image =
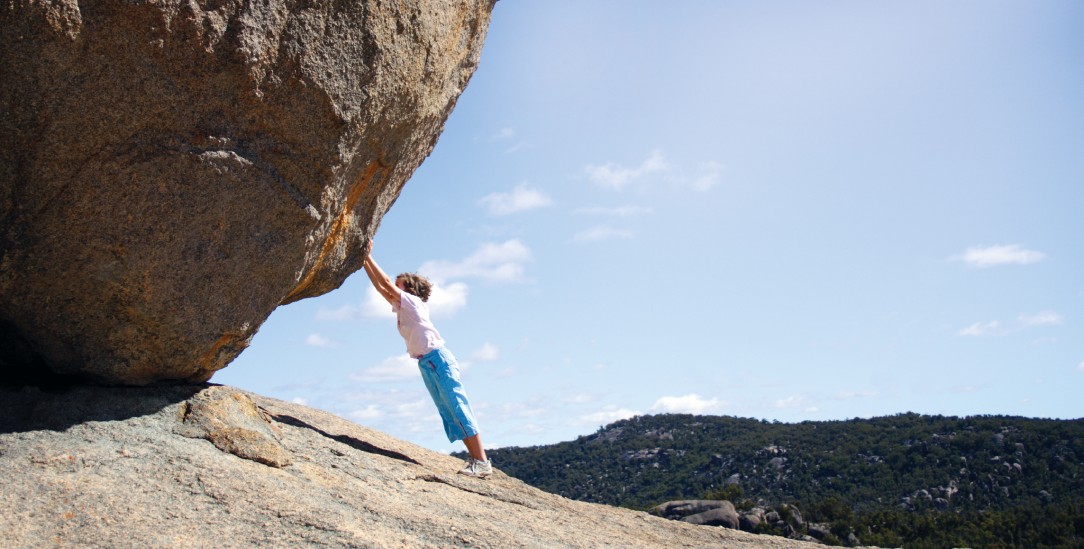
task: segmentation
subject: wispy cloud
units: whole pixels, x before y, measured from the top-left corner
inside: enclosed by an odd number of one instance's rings
[[[333,342],[328,338],[318,333],[312,333],[306,338],[305,343],[310,346],[319,347],[327,347],[332,346]]]
[[[427,303],[432,317],[439,318],[444,318],[452,316],[459,310],[466,306],[469,289],[466,283],[459,282],[447,284],[434,284],[432,288],[430,297]]]
[[[719,411],[722,405],[717,398],[706,399],[695,393],[681,396],[665,396],[657,400],[650,409],[654,412],[671,413],[707,414]]]
[[[521,402],[517,401],[502,404],[499,408],[502,417],[525,419],[545,416],[551,414],[551,409],[547,406],[536,400],[535,401]]]
[[[513,367],[509,367],[501,370],[495,373],[494,376],[500,379],[505,379],[513,376],[517,374],[518,372],[517,368]]]
[[[370,421],[384,417],[385,413],[378,404],[368,404],[362,408],[353,410],[347,414],[351,419],[361,422]]]
[[[320,403],[316,403],[315,407],[331,411],[357,422],[380,430],[401,438],[416,438],[419,433],[431,433],[435,426],[439,429],[440,420],[431,399],[420,382],[414,380],[401,388],[389,384],[369,385],[361,385],[359,390],[346,390],[335,393]]]
[[[509,142],[514,141],[514,143],[503,151],[507,154],[513,153],[523,149],[531,147],[530,143],[522,140],[516,140],[518,133],[513,127],[505,127],[492,134],[489,138],[491,142]]]
[[[778,409],[787,409],[802,408],[804,412],[814,413],[819,411],[819,408],[812,403],[809,398],[803,395],[793,395],[789,397],[775,401],[774,407]]]
[[[395,314],[390,303],[373,287],[369,286],[366,290],[365,299],[361,308],[361,313],[365,316],[375,318],[395,318]]]
[[[515,213],[548,206],[552,204],[550,197],[538,190],[531,187],[525,183],[520,183],[509,193],[492,193],[480,199],[480,203],[486,207],[490,215],[505,216]]]
[[[363,371],[349,376],[353,380],[367,383],[380,382],[389,382],[400,381],[420,377],[417,360],[411,358],[407,353],[401,355],[390,357],[378,364]]]
[[[994,321],[982,322],[978,322],[971,325],[958,331],[956,335],[963,336],[978,337],[996,333],[1000,333],[998,329],[1000,325],[999,321],[993,320]]]
[[[516,238],[502,243],[488,243],[483,245],[468,257],[460,261],[434,260],[423,263],[418,272],[436,281],[467,278],[477,278],[494,282],[522,282],[525,264],[533,259],[530,249]]]
[[[1027,249],[1017,245],[1000,245],[984,247],[973,247],[966,250],[961,256],[962,260],[970,266],[977,268],[985,268],[1009,264],[1024,265],[1033,264],[1043,260],[1046,256],[1041,252]]]
[[[709,190],[718,184],[722,176],[723,166],[717,162],[709,161],[698,164],[696,173],[688,183],[692,189],[703,192]]]
[[[1064,324],[1064,317],[1058,313],[1051,311],[1041,311],[1043,312],[1028,314],[1023,314],[1018,317],[1018,321],[1022,327],[1048,326],[1054,326]]]
[[[666,170],[667,166],[662,154],[659,150],[653,150],[647,158],[635,168],[628,168],[612,163],[607,163],[599,166],[593,165],[588,165],[585,170],[590,180],[602,187],[614,190],[621,190],[634,181],[648,175]]]
[[[652,213],[653,209],[649,207],[630,205],[625,205],[614,207],[591,207],[581,208],[575,211],[575,213],[588,215],[601,216],[630,217]]]
[[[617,407],[617,406],[610,405],[597,412],[585,415],[579,417],[576,423],[582,425],[603,425],[636,416],[638,413],[632,410]]]
[[[498,347],[486,341],[482,346],[471,353],[470,358],[471,361],[480,362],[489,362],[498,360],[500,356],[500,351]]]
[[[1005,336],[1032,328],[1058,326],[1064,324],[1064,316],[1054,311],[1044,311],[1036,313],[1027,313],[1019,315],[1014,323],[1007,327],[997,320],[975,323],[958,331],[956,335],[973,337],[994,335],[997,336]]]
[[[635,234],[633,231],[615,228],[607,225],[599,225],[580,232],[573,236],[573,242],[598,242],[616,239],[627,239],[632,238]]]
[[[647,158],[635,167],[627,167],[611,162],[600,165],[587,165],[584,170],[590,181],[603,188],[617,191],[621,191],[638,181],[654,176],[672,187],[690,189],[700,192],[708,191],[718,185],[722,178],[724,166],[716,161],[699,162],[693,170],[671,165],[664,157],[661,151],[657,149],[651,152]]]
[[[563,401],[568,404],[585,404],[593,402],[596,400],[595,396],[588,393],[580,393],[571,395],[564,398]]]
[[[316,320],[338,322],[345,322],[358,320],[362,318],[364,314],[365,306],[360,307],[352,304],[347,304],[340,307],[333,309],[320,308],[315,315]]]
[[[1079,371],[1080,371],[1084,372],[1084,361],[1083,361],[1075,368]]]

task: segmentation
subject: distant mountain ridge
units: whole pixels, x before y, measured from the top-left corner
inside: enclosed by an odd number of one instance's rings
[[[643,509],[671,500],[711,497],[749,503],[794,503],[815,518],[820,508],[823,521],[847,518],[857,525],[862,517],[891,515],[900,512],[937,522],[949,516],[983,518],[995,513],[1036,512],[1035,528],[1053,527],[1062,538],[1084,544],[1084,419],[1058,420],[1000,416],[948,417],[909,413],[887,417],[787,424],[731,417],[680,415],[641,416],[609,424],[592,435],[554,445],[490,450],[489,454],[503,471],[539,488],[573,499]],[[868,531],[862,541],[872,543]],[[1057,524],[1040,524],[1048,518]]]

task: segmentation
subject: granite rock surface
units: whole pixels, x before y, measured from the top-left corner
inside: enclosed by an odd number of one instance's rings
[[[663,519],[643,512],[573,501],[538,490],[499,472],[483,480],[457,475],[461,460],[424,449],[324,412],[222,386],[204,384],[160,387],[77,387],[49,392],[32,388],[0,389],[0,472],[6,483],[0,494],[0,525],[5,547],[457,547],[643,547],[812,548],[812,543]],[[231,447],[191,433],[194,422],[205,432],[233,428],[262,433],[237,438]]]

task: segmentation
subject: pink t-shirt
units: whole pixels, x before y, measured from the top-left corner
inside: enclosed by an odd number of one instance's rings
[[[401,298],[399,306],[393,306],[393,310],[397,315],[398,329],[405,341],[408,353],[412,358],[419,358],[438,348],[443,347],[445,343],[429,318],[429,310],[427,304],[417,297],[405,291],[400,291]]]

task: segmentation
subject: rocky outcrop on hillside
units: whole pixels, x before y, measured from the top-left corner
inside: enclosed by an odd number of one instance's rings
[[[851,547],[858,546],[861,542],[853,532],[832,531],[832,525],[820,523],[806,523],[797,507],[790,504],[783,504],[776,506],[750,506],[739,511],[730,500],[674,500],[655,506],[649,511],[654,515],[698,525],[716,526],[758,533],[769,531],[777,532],[789,538],[807,541],[816,541],[833,545],[844,544]]]
[[[277,305],[331,291],[359,267],[369,239],[408,178],[431,151],[450,112],[478,64],[494,0],[304,2],[59,0],[45,2],[23,0],[0,3],[0,373],[3,378],[39,379],[44,372],[75,375],[111,384],[141,384],[171,380],[204,381],[237,356]]]
[[[223,386],[189,385],[166,387],[79,387],[51,393],[32,388],[0,390],[0,473],[6,481],[0,496],[0,529],[6,547],[72,546],[115,547],[452,547],[664,547],[795,548],[812,546],[798,541],[672,521],[631,510],[573,501],[538,490],[499,472],[485,481],[456,475],[460,460],[417,447],[326,413]]]

